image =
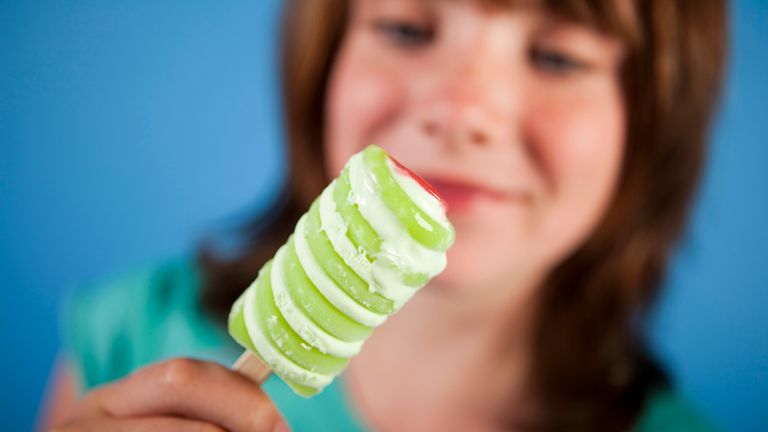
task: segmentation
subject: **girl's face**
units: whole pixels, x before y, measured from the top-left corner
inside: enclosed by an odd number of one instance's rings
[[[379,145],[434,185],[448,203],[448,215],[456,229],[456,242],[448,252],[448,269],[436,279],[442,291],[472,295],[482,291],[504,296],[511,284],[533,283],[587,239],[605,211],[619,176],[626,122],[618,72],[624,52],[619,41],[582,25],[565,21],[528,2],[517,2],[515,7],[491,7],[476,1],[450,0],[352,0],[349,25],[332,71],[326,109],[326,162],[330,177],[336,176],[350,156],[370,143]]]

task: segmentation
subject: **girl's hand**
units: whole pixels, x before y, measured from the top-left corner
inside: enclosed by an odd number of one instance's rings
[[[258,385],[245,376],[214,363],[188,359],[173,359],[148,366],[119,381],[96,389],[85,396],[78,404],[71,418],[54,427],[55,431],[222,431],[287,431],[288,427],[274,405]]]

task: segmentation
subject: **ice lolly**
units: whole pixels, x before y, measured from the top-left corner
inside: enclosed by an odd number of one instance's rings
[[[445,213],[445,206],[428,184],[392,158],[381,148],[371,145],[350,158],[338,178],[329,184],[298,222],[293,233],[272,259],[263,266],[256,279],[234,303],[229,316],[229,331],[232,337],[250,353],[254,354],[301,396],[309,397],[319,392],[343,371],[352,356],[358,353],[367,337],[433,277],[442,272],[446,265],[446,251],[454,241],[454,230]]]

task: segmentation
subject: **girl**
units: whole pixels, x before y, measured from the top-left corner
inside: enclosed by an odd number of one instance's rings
[[[534,430],[704,430],[707,424],[680,400],[643,344],[644,319],[656,295],[670,251],[682,228],[702,164],[706,134],[717,91],[724,54],[724,5],[716,0],[694,2],[610,0],[530,1],[446,0],[304,0],[286,6],[283,40],[284,105],[290,156],[290,180],[279,204],[237,233],[246,246],[234,257],[222,258],[209,246],[196,261],[181,260],[113,283],[95,294],[81,296],[70,308],[68,355],[61,369],[51,417],[61,430],[270,430],[284,427],[283,418],[296,430],[463,431]],[[294,395],[276,378],[262,387],[214,362],[186,359],[158,360],[182,355],[231,363],[239,352],[223,331],[225,316],[236,296],[254,279],[259,268],[285,240],[297,220],[351,154],[375,142],[432,183],[446,200],[457,234],[447,269],[373,335],[345,373],[320,395],[307,401]],[[76,392],[110,382],[92,391],[73,406]]]

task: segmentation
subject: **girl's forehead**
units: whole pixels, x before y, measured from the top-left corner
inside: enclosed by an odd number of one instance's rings
[[[471,3],[489,7],[508,8],[539,6],[546,5],[544,1],[538,0],[350,0],[350,3],[359,3],[373,5],[377,4],[382,5],[389,3],[402,3],[419,6],[431,6],[448,5],[464,3]]]
[[[390,6],[400,4],[425,7],[435,7],[463,3],[469,3],[496,10],[510,10],[524,8],[533,8],[545,10],[567,20],[592,27],[600,31],[617,37],[630,46],[635,46],[640,42],[641,32],[637,0],[350,0],[351,3],[369,6]]]

